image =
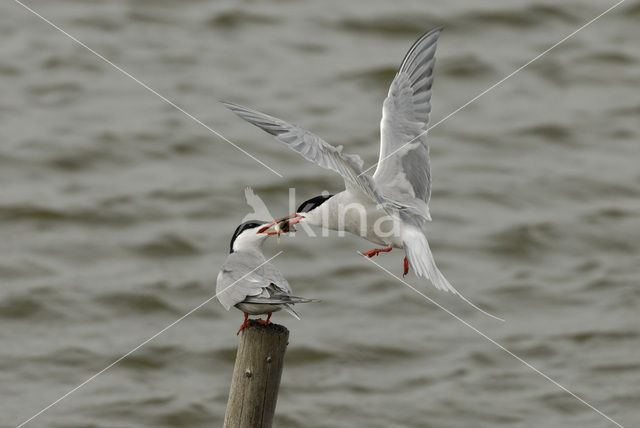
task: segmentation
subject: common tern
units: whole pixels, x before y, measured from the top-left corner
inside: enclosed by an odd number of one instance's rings
[[[294,296],[290,285],[279,270],[266,259],[262,250],[264,242],[270,235],[278,235],[282,232],[289,232],[288,224],[281,222],[274,224],[266,221],[250,220],[239,225],[232,236],[230,244],[230,253],[223,265],[217,277],[216,288],[217,297],[221,304],[228,310],[233,306],[244,312],[244,321],[237,333],[249,326],[248,316],[268,314],[266,320],[259,319],[258,323],[265,325],[269,324],[272,313],[283,309],[297,319],[301,319],[291,306],[297,303],[307,303],[315,300]]]
[[[335,195],[320,195],[303,202],[294,214],[287,217],[292,225],[301,222],[334,230],[345,230],[384,247],[360,253],[369,257],[398,248],[405,249],[404,270],[405,276],[411,267],[417,275],[428,278],[437,289],[452,292],[481,311],[454,288],[437,267],[423,229],[425,222],[431,220],[428,204],[431,193],[431,180],[429,154],[426,136],[430,112],[436,44],[443,27],[437,27],[421,36],[407,52],[392,82],[383,106],[380,128],[380,153],[376,171],[371,177],[363,172],[363,160],[357,155],[343,153],[343,147],[331,145],[313,133],[274,117],[228,102],[222,103],[243,119],[271,134],[308,160],[324,168],[335,171],[343,177],[346,189]]]

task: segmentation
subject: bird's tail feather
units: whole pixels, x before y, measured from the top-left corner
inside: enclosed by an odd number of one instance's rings
[[[312,299],[304,298],[296,296],[287,296],[289,302],[282,305],[283,309],[293,316],[295,318],[299,320],[301,319],[300,315],[292,308],[292,305],[298,303],[315,303],[321,301],[317,299]]]
[[[267,304],[285,304],[308,303],[315,303],[321,301],[317,299],[311,299],[283,294],[276,294],[269,297],[258,297],[250,296],[246,297],[243,301],[244,303]]]
[[[289,303],[295,304],[296,303],[316,303],[322,301],[318,299],[313,299],[305,298],[297,296],[293,296],[289,295],[291,296],[287,296]]]
[[[275,295],[268,298],[255,297],[249,296],[242,302],[247,303],[274,305],[279,305],[296,319],[300,320],[300,315],[290,306],[297,303],[310,303],[321,302],[317,299],[311,299],[295,296],[280,294],[282,295]]]
[[[283,304],[282,306],[284,310],[288,312],[290,314],[295,318],[299,320],[301,319],[300,315],[288,304]]]
[[[504,320],[489,313],[478,307],[463,296],[453,287],[440,271],[437,267],[425,235],[421,231],[417,232],[411,234],[411,238],[403,241],[405,252],[410,266],[418,276],[424,277],[430,280],[437,289],[447,291],[459,296],[464,301],[474,308],[487,315],[497,320],[504,321]]]

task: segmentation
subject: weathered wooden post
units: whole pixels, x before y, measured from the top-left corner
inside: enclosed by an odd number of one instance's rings
[[[266,326],[260,325],[255,321],[251,321],[251,325],[242,331],[238,348],[224,423],[224,428],[270,428],[272,424],[282,372],[284,356],[288,342],[289,332],[284,326],[272,323]]]

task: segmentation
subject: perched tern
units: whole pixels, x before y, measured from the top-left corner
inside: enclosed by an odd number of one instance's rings
[[[338,194],[317,196],[302,203],[295,214],[285,217],[292,225],[301,222],[334,230],[345,230],[384,247],[361,253],[369,257],[398,248],[405,249],[404,270],[405,276],[411,267],[417,275],[428,278],[436,288],[456,294],[475,307],[451,285],[437,267],[423,229],[425,222],[431,220],[428,204],[431,193],[431,176],[426,132],[431,110],[431,99],[436,46],[442,27],[437,27],[421,36],[407,52],[392,82],[383,106],[380,128],[381,139],[379,161],[373,177],[363,173],[363,160],[357,155],[343,153],[343,147],[331,145],[313,133],[274,117],[232,103],[222,102],[240,117],[271,134],[308,160],[340,174],[344,179],[346,189]]]
[[[301,319],[291,306],[297,303],[307,303],[315,300],[293,296],[291,287],[280,271],[265,258],[262,249],[265,240],[271,235],[276,234],[279,239],[280,232],[289,232],[289,225],[284,222],[277,222],[274,230],[269,230],[273,226],[273,222],[250,220],[239,225],[232,236],[230,244],[230,253],[218,274],[216,286],[217,297],[221,304],[228,310],[233,306],[244,312],[244,321],[237,333],[249,326],[248,316],[267,314],[266,320],[259,319],[258,323],[265,325],[269,324],[272,313],[283,309],[297,319]]]

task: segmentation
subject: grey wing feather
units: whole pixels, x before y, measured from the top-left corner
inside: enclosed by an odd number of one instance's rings
[[[442,27],[437,27],[420,37],[407,53],[390,87],[388,95],[384,102],[381,124],[381,138],[380,157],[376,171],[373,176],[384,197],[394,200],[393,195],[403,194],[396,198],[396,202],[409,208],[426,219],[430,219],[428,208],[431,190],[431,180],[429,160],[429,149],[426,142],[426,134],[431,108],[431,101],[436,45]]]
[[[273,304],[291,304],[312,302],[313,300],[290,295],[293,289],[279,270],[273,265],[265,262],[265,258],[249,252],[233,252],[227,259],[218,275],[216,286],[217,297],[222,305],[228,310],[240,302],[250,303]]]
[[[324,168],[335,171],[341,175],[349,188],[362,192],[383,207],[395,208],[394,203],[382,196],[378,189],[375,181],[368,175],[361,175],[363,162],[361,158],[357,155],[342,153],[343,146],[335,147],[314,134],[304,129],[286,122],[282,120],[233,103],[223,102],[223,104],[243,119],[259,127],[274,136],[293,150],[301,154],[304,158],[313,162]]]
[[[292,294],[292,289],[290,285],[281,272],[273,264],[267,263],[262,266],[263,270],[263,277],[268,280],[271,284],[275,285],[281,292],[288,294]]]
[[[285,293],[280,289],[272,284],[271,286],[266,288],[264,293],[256,297],[247,297],[243,303],[256,304],[278,305],[294,317],[299,320],[300,318],[299,314],[291,306],[298,303],[307,303],[318,302],[318,300],[299,297]]]
[[[308,303],[316,302],[319,300],[305,298],[274,292],[268,297],[248,297],[243,301],[246,303],[257,303],[280,304],[285,304]]]
[[[259,257],[250,254],[242,253],[231,253],[227,259],[218,275],[216,285],[216,291],[217,297],[221,304],[228,310],[233,306],[243,301],[250,296],[257,296],[262,294],[266,288],[270,286],[272,282],[262,274],[265,265],[255,268],[265,261]]]

